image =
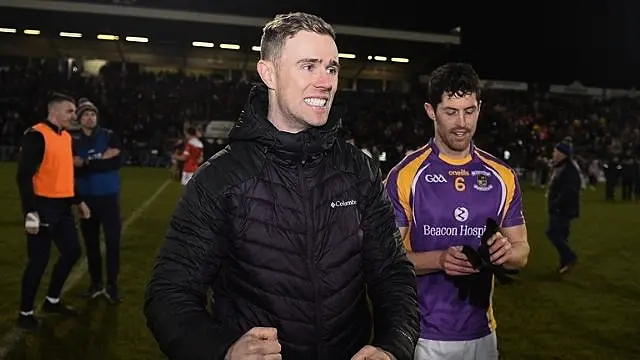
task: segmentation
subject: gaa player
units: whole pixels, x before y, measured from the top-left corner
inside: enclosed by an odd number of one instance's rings
[[[187,137],[183,153],[180,155],[174,156],[173,159],[184,162],[181,180],[182,185],[186,185],[190,180],[200,165],[203,161],[204,146],[200,138],[203,134],[197,129],[190,126],[187,130]]]
[[[525,222],[521,208],[521,195],[517,176],[512,169],[493,156],[477,148],[472,142],[480,109],[480,86],[478,77],[472,67],[466,64],[449,63],[436,69],[429,80],[428,98],[425,108],[428,115],[434,122],[435,136],[427,145],[409,155],[390,172],[386,184],[388,193],[394,204],[398,224],[411,260],[416,268],[421,316],[421,334],[415,353],[415,360],[463,359],[484,360],[498,360],[498,355],[495,322],[491,306],[492,280],[486,287],[486,299],[479,304],[459,297],[459,279],[476,272],[462,251],[464,244],[478,250],[488,217],[496,220],[501,230],[489,239],[491,260],[494,264],[517,270],[526,265],[529,252]]]

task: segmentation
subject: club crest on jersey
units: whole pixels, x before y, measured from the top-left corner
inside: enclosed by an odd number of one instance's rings
[[[472,171],[472,176],[476,177],[476,182],[473,186],[476,190],[481,191],[489,191],[494,187],[490,184],[489,183],[489,179],[491,175],[491,173],[487,171],[479,170],[475,170],[477,171]]]

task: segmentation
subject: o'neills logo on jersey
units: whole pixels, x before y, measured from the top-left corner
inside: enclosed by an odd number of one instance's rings
[[[423,225],[423,236],[472,236],[480,238],[484,233],[486,229],[486,226],[479,227],[475,227],[467,225],[461,225],[454,227],[439,227],[428,225]]]
[[[464,169],[459,169],[457,170],[452,170],[448,171],[448,175],[452,176],[456,176],[465,177],[470,176],[470,172]]]
[[[340,207],[353,206],[357,204],[357,201],[355,200],[349,200],[347,201],[339,201],[331,202],[331,208]]]

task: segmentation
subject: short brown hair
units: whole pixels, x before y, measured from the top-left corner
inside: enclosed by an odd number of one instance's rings
[[[49,94],[47,101],[48,108],[51,108],[53,105],[64,102],[69,102],[75,105],[75,99],[65,94],[57,92],[54,92]]]
[[[330,36],[335,40],[336,36],[332,26],[319,17],[314,15],[300,12],[284,14],[276,15],[273,20],[269,21],[263,28],[263,34],[261,38],[261,59],[266,60],[275,60],[280,56],[286,40],[294,36],[301,31],[306,31]]]

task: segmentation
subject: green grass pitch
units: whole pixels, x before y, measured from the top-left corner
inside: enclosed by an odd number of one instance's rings
[[[544,234],[546,222],[544,191],[524,186],[524,202],[532,252],[529,263],[514,285],[497,287],[494,298],[494,311],[498,324],[498,336],[502,358],[509,360],[546,360],[561,359],[628,360],[640,357],[640,262],[636,257],[640,252],[640,226],[634,222],[640,219],[640,204],[604,203],[602,189],[584,191],[582,217],[574,223],[571,241],[580,256],[580,263],[574,271],[562,279],[555,275],[557,257]],[[163,358],[146,327],[142,311],[144,288],[157,250],[163,239],[169,217],[182,191],[181,185],[173,181],[142,211],[136,211],[155,194],[169,178],[168,170],[156,169],[125,168],[122,172],[123,181],[122,208],[124,221],[133,216],[123,234],[120,285],[124,303],[115,308],[100,300],[89,302],[78,297],[89,286],[86,274],[67,293],[65,299],[82,310],[82,315],[75,319],[45,317],[42,331],[21,337],[5,359],[61,360],[86,359],[150,360]],[[0,340],[13,329],[17,314],[20,280],[25,262],[24,233],[15,181],[15,164],[0,162],[0,230]],[[39,299],[43,298],[49,277],[48,272],[43,279]],[[58,254],[54,249],[49,269]]]

